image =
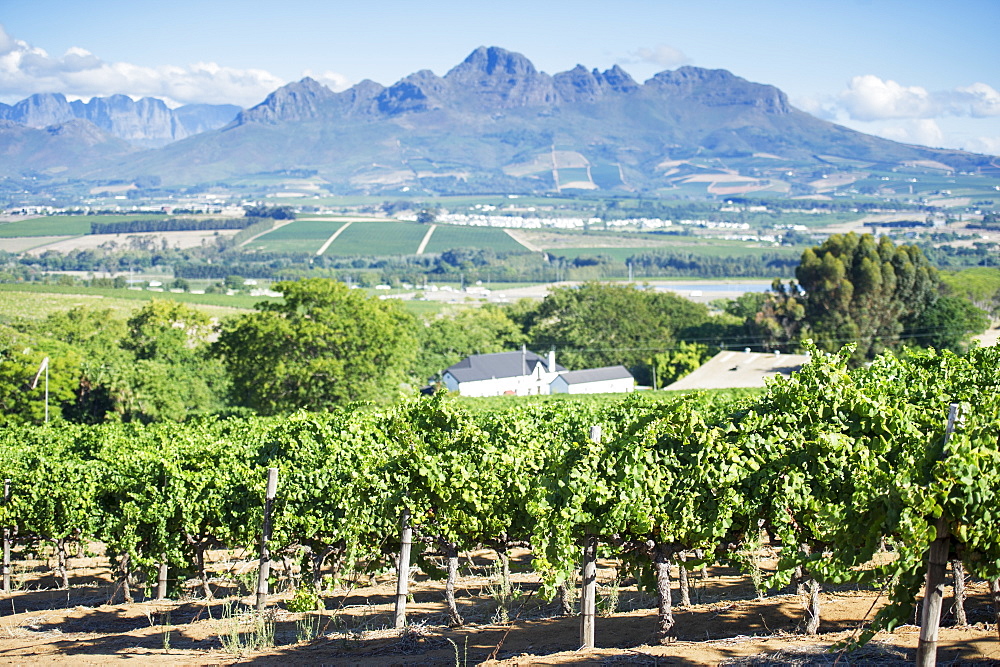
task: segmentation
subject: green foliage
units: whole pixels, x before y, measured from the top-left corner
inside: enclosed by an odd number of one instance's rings
[[[296,216],[294,210],[289,206],[270,206],[259,204],[245,207],[245,218],[270,218],[276,220],[294,220]]]
[[[81,360],[79,354],[70,346],[48,338],[27,336],[7,327],[0,326],[0,426],[31,423],[40,424],[45,420],[46,409],[45,390],[48,383],[49,420],[61,419],[63,406],[72,401],[77,383],[77,373]],[[49,357],[48,371],[39,373],[44,357]],[[37,382],[31,386],[37,375]]]
[[[554,289],[526,318],[527,335],[531,346],[537,349],[557,349],[560,362],[569,369],[593,368],[621,364],[630,369],[640,382],[648,384],[651,380],[648,363],[651,352],[673,348],[679,330],[700,324],[709,319],[707,307],[671,293],[637,289],[633,287],[586,282],[583,286]]]
[[[649,363],[653,373],[654,383],[654,388],[660,388],[685,376],[698,368],[712,355],[707,344],[683,342],[678,343],[676,349],[653,355]]]
[[[943,520],[968,571],[989,580],[1000,576],[1000,455],[996,436],[1000,411],[1000,348],[974,348],[964,355],[930,349],[877,357],[871,365],[851,369],[852,348],[829,355],[811,345],[812,361],[790,379],[776,379],[757,395],[632,396],[613,400],[562,400],[469,404],[442,395],[378,410],[355,405],[325,413],[300,412],[287,417],[189,421],[184,423],[19,426],[0,429],[0,477],[13,479],[13,500],[0,506],[0,520],[24,539],[63,539],[77,535],[102,540],[119,563],[150,572],[164,557],[180,578],[197,570],[199,545],[251,548],[259,539],[267,467],[279,468],[278,495],[274,503],[272,547],[304,549],[315,587],[300,594],[303,607],[313,602],[320,569],[328,557],[354,571],[379,572],[398,548],[399,519],[404,507],[411,515],[416,562],[429,574],[435,571],[424,549],[437,543],[464,550],[486,543],[501,551],[513,543],[529,543],[547,595],[576,570],[583,538],[596,535],[605,554],[619,557],[641,583],[648,582],[652,566],[677,553],[702,549],[706,560],[725,559],[753,570],[753,560],[743,557],[764,529],[781,552],[777,568],[761,586],[785,584],[798,565],[819,582],[890,586],[889,601],[871,629],[891,628],[908,619],[922,584],[927,549]],[[964,419],[946,445],[944,427],[949,403],[960,403]],[[893,558],[874,558],[884,540],[896,545]],[[597,424],[604,432],[596,443],[588,433]]]
[[[917,247],[908,245],[896,246],[886,236],[877,240],[870,234],[860,234],[832,235],[820,247],[808,249],[803,253],[796,275],[800,286],[805,293],[801,298],[805,310],[804,318],[809,334],[821,349],[832,351],[849,342],[857,342],[851,362],[856,364],[873,358],[884,350],[897,348],[906,323],[916,317],[935,301],[939,280],[937,273]]]
[[[442,315],[424,323],[424,327],[418,327],[420,353],[414,363],[414,376],[422,381],[434,378],[444,369],[473,354],[484,354],[507,351],[519,348],[524,341],[524,335],[518,327],[507,315],[505,310],[491,306],[479,308],[467,308],[450,315]]]
[[[287,610],[294,613],[303,613],[315,611],[323,608],[323,604],[315,590],[311,587],[300,587],[292,598],[285,605]]]
[[[280,282],[273,286],[285,296],[283,303],[260,303],[255,313],[239,316],[225,323],[214,348],[231,377],[234,401],[267,415],[303,408],[321,410],[351,401],[381,399],[397,392],[416,350],[411,317],[394,301],[372,298],[333,280],[314,278],[295,282]]]
[[[958,296],[942,296],[913,319],[903,336],[909,341],[921,346],[958,351],[963,351],[969,346],[972,336],[983,333],[990,325],[990,320],[986,312],[978,308],[966,299]]]

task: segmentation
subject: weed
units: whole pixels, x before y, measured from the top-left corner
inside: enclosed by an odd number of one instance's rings
[[[606,617],[611,616],[619,610],[620,593],[621,585],[621,577],[616,573],[614,578],[608,586],[600,586],[599,595],[597,602],[597,610],[600,615]]]
[[[253,612],[240,612],[233,609],[233,604],[228,602],[223,605],[221,618],[222,632],[218,633],[223,650],[235,656],[240,656],[246,653],[272,647],[274,643],[275,624],[273,618],[267,615]],[[241,626],[249,626],[247,631],[241,631]]]
[[[493,624],[505,624],[510,622],[510,610],[514,601],[522,596],[523,592],[520,587],[514,586],[510,583],[509,577],[505,577],[502,564],[499,560],[493,564],[490,574],[495,583],[489,585],[484,589],[485,593],[498,604],[492,618]]]
[[[452,639],[446,638],[447,642],[451,644],[454,650],[455,658],[455,667],[467,667],[468,663],[468,637],[466,636],[463,643],[463,654],[460,656],[458,645]]]
[[[172,627],[171,624],[171,610],[167,609],[160,617],[160,630],[163,650],[166,652],[170,650],[171,636]]]
[[[736,553],[736,560],[744,565],[744,570],[749,574],[758,599],[763,599],[766,589],[764,585],[764,575],[759,563],[762,540],[759,533],[755,536],[748,536],[744,542],[741,549]]]
[[[305,643],[310,642],[320,635],[321,616],[316,614],[307,614],[296,622],[296,638],[298,643]]]

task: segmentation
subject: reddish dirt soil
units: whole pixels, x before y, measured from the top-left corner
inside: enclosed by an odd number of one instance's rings
[[[920,629],[911,625],[883,635],[856,654],[823,653],[826,648],[853,636],[862,621],[871,617],[883,601],[875,591],[846,588],[822,593],[822,634],[811,638],[800,634],[805,598],[792,594],[775,594],[758,600],[746,576],[725,568],[710,568],[707,580],[692,572],[692,605],[675,609],[677,640],[666,646],[651,644],[656,622],[655,598],[623,582],[617,592],[617,611],[609,611],[614,599],[614,563],[601,561],[596,649],[579,651],[579,618],[559,616],[557,604],[539,599],[537,579],[528,573],[527,554],[520,554],[513,561],[515,596],[507,605],[510,621],[502,622],[491,552],[483,551],[463,559],[458,598],[466,626],[448,629],[442,583],[414,575],[407,631],[390,630],[395,580],[391,574],[324,594],[325,610],[311,615],[285,611],[291,593],[272,595],[266,616],[274,636],[272,648],[246,649],[253,632],[248,609],[254,601],[233,577],[213,579],[214,600],[147,601],[115,605],[106,604],[112,590],[107,560],[100,558],[71,558],[71,589],[57,590],[44,562],[22,562],[15,571],[15,591],[0,600],[0,664],[100,665],[127,659],[145,664],[197,665],[252,664],[423,665],[487,664],[508,665],[591,664],[708,665],[758,656],[752,664],[890,664],[912,662]],[[985,583],[972,583],[967,604],[970,626],[949,628],[950,616],[944,619],[938,661],[953,664],[1000,664],[1000,640]],[[218,554],[213,569],[220,573],[250,568],[250,564],[225,561],[226,554]],[[225,641],[239,633],[243,650]],[[315,635],[310,641],[300,638],[303,633]]]

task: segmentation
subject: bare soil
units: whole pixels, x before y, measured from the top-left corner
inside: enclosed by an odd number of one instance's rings
[[[579,618],[559,615],[558,603],[541,600],[537,578],[529,573],[529,554],[516,552],[513,562],[514,595],[505,605],[501,602],[492,551],[463,555],[457,602],[467,623],[461,628],[448,628],[442,581],[432,581],[418,571],[413,576],[406,631],[391,630],[395,584],[393,574],[347,583],[323,594],[323,611],[295,614],[284,609],[293,595],[287,592],[270,596],[264,633],[254,631],[252,609],[255,574],[252,562],[231,560],[231,554],[214,554],[211,601],[193,595],[177,600],[141,600],[131,604],[107,604],[113,590],[107,561],[102,557],[71,558],[71,588],[59,591],[45,561],[22,561],[15,570],[15,591],[0,598],[0,664],[101,665],[122,660],[171,665],[286,664],[385,665],[464,664],[523,665],[590,664],[710,665],[715,664],[909,664],[914,658],[919,629],[911,625],[881,636],[856,654],[828,653],[830,647],[855,635],[862,621],[869,619],[884,601],[877,591],[847,587],[822,593],[822,634],[810,638],[801,634],[805,598],[785,592],[758,599],[747,577],[722,566],[709,569],[707,578],[691,573],[693,605],[675,608],[677,640],[663,646],[652,643],[656,622],[655,597],[636,591],[633,582],[617,580],[613,562],[601,561],[596,650],[579,650]],[[970,626],[954,627],[950,612],[943,621],[938,661],[950,664],[1000,664],[1000,642],[985,583],[971,583],[967,607]],[[270,646],[254,647],[254,638],[274,632]]]

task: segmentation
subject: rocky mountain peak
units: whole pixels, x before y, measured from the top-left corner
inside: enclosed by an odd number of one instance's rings
[[[595,68],[592,73],[595,77],[602,81],[607,88],[616,92],[631,92],[639,88],[639,85],[626,71],[616,64],[611,68],[601,73]]]
[[[9,119],[29,127],[41,128],[51,125],[68,121],[74,118],[73,110],[62,93],[42,93],[33,95],[11,106],[8,118]]]
[[[274,123],[284,121],[302,121],[322,117],[324,107],[336,97],[336,93],[309,76],[298,81],[290,83],[274,91],[258,105],[240,114],[237,118],[238,123],[254,122],[263,123]]]
[[[768,113],[786,114],[791,112],[792,108],[783,92],[773,86],[751,82],[722,69],[706,69],[684,65],[676,70],[660,72],[646,82],[645,87],[656,90],[662,95],[673,98],[682,98],[695,103],[716,107],[729,106],[747,106],[756,108]]]
[[[521,54],[508,51],[499,47],[490,47],[480,46],[471,53],[463,62],[452,69],[445,75],[445,79],[466,78],[471,75],[479,78],[483,75],[494,77],[511,76],[531,76],[538,73],[531,61]]]
[[[460,64],[453,68],[444,76],[444,80],[450,85],[457,99],[462,99],[467,105],[480,110],[490,110],[530,106],[546,106],[554,103],[557,97],[551,76],[537,71],[532,63],[523,55],[496,47],[479,47]]]

